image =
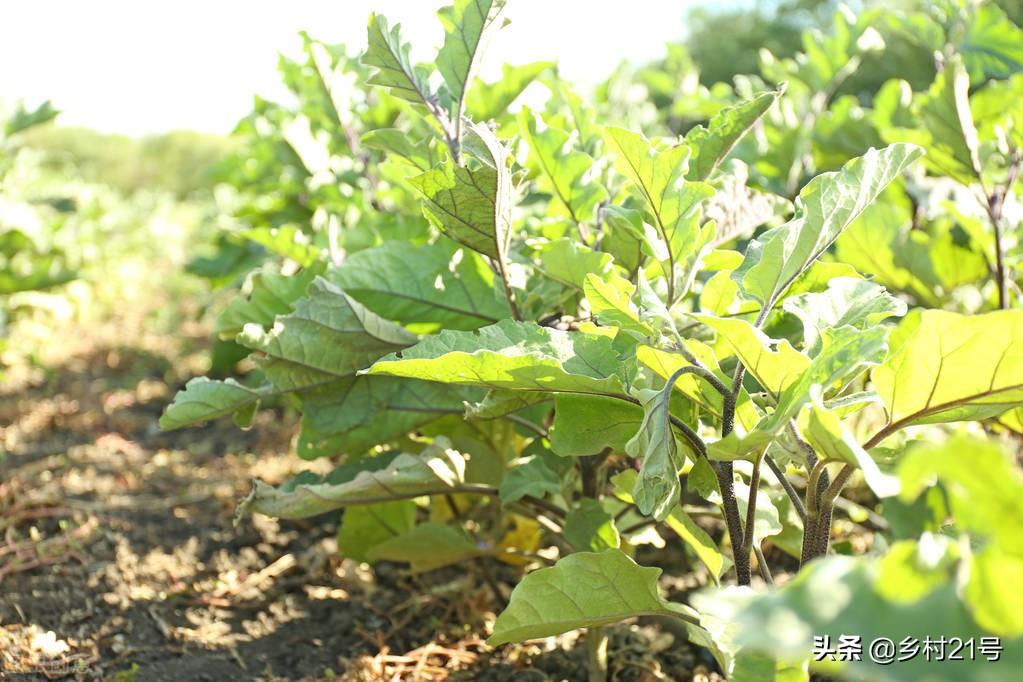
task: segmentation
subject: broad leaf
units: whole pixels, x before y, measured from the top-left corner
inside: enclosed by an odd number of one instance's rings
[[[689,515],[684,512],[681,506],[676,506],[665,519],[668,526],[696,555],[699,559],[708,569],[714,581],[717,582],[723,573],[732,564],[722,553],[717,545],[704,529],[697,525]]]
[[[350,507],[344,513],[337,537],[338,551],[341,555],[360,562],[370,561],[369,551],[377,545],[402,535],[415,527],[417,506],[413,500],[396,500],[387,502]]]
[[[542,123],[528,107],[523,107],[518,116],[519,130],[530,147],[532,161],[545,179],[545,185],[575,223],[592,222],[596,205],[607,198],[607,192],[594,178],[594,160],[587,154],[574,148],[572,138],[566,131],[550,127],[541,127]]]
[[[386,356],[365,372],[372,375],[388,375],[491,388],[530,391],[612,394],[622,394],[621,364],[609,338],[581,333],[562,332],[533,324],[506,320],[472,332],[443,331],[396,355]]]
[[[566,471],[559,458],[549,453],[544,453],[523,458],[513,463],[512,467],[504,476],[499,487],[499,495],[502,502],[506,504],[517,501],[528,495],[541,498],[548,494],[560,494],[564,485],[563,477]]]
[[[655,331],[653,327],[640,319],[638,310],[631,300],[636,288],[631,282],[612,272],[603,277],[592,274],[587,274],[584,286],[584,290],[592,312],[600,324],[608,326],[617,326],[624,330],[631,331],[647,337],[655,336]]]
[[[580,551],[587,551],[598,552],[608,549],[616,549],[621,545],[621,540],[613,518],[601,505],[598,501],[590,498],[585,498],[580,501],[579,505],[568,513],[565,520],[564,531],[565,537],[573,547]]]
[[[479,140],[484,159],[477,167],[471,168],[449,161],[422,174],[408,179],[409,183],[424,196],[423,213],[435,227],[456,241],[488,257],[502,261],[507,253],[511,235],[512,190],[510,173],[507,164],[508,152],[485,125],[474,125],[470,130]]]
[[[368,551],[367,556],[370,561],[397,561],[410,563],[413,572],[425,572],[478,557],[493,554],[493,550],[482,548],[470,539],[462,530],[441,524],[428,522],[416,526],[402,534],[375,545]]]
[[[350,296],[383,317],[397,322],[416,332],[426,333],[444,329],[473,329],[510,316],[507,302],[496,288],[494,273],[482,258],[474,252],[452,247],[449,241],[416,248],[414,262],[409,259],[409,245],[399,242],[390,242],[351,254],[341,266],[326,275]]]
[[[577,395],[566,393],[557,395],[555,399],[555,417],[551,432],[551,450],[561,457],[573,457],[593,455],[608,447],[623,453],[628,442],[636,433],[643,418],[643,409],[621,399],[592,395]]]
[[[234,414],[239,411],[258,404],[262,396],[262,392],[245,387],[232,379],[220,381],[199,377],[189,380],[184,389],[176,394],[172,403],[166,409],[159,422],[161,430],[173,430]]]
[[[693,128],[687,133],[684,140],[692,152],[686,179],[701,181],[709,179],[717,167],[728,155],[742,137],[762,117],[778,98],[783,90],[760,93],[752,98],[721,109],[710,121],[707,127],[701,125]]]
[[[800,377],[810,365],[810,358],[797,350],[786,340],[772,340],[761,330],[741,318],[722,318],[706,315],[694,315],[693,317],[717,332],[720,338],[732,348],[738,358],[763,387],[774,395],[778,395]]]
[[[531,82],[544,72],[555,66],[554,62],[536,62],[520,66],[502,65],[502,77],[493,83],[484,83],[477,78],[467,92],[465,98],[467,112],[473,120],[485,121],[501,116]]]
[[[504,0],[455,0],[454,4],[439,10],[438,15],[445,32],[444,42],[437,55],[436,64],[455,103],[454,115],[456,119],[461,117],[464,107],[465,92],[482,52],[485,34],[497,19],[504,6]]]
[[[428,75],[411,63],[409,44],[402,42],[399,25],[390,28],[385,17],[371,13],[368,28],[368,48],[362,59],[363,64],[377,68],[367,82],[373,85],[387,87],[394,96],[414,103],[425,104],[432,103],[435,99],[428,82]]]
[[[464,482],[465,460],[463,456],[450,448],[448,440],[440,438],[417,455],[400,454],[384,470],[360,472],[352,481],[340,484],[318,483],[297,485],[289,489],[275,488],[257,480],[251,493],[238,507],[238,516],[244,516],[253,513],[288,519],[304,518],[347,506],[359,504],[371,504],[392,500],[398,497],[411,497],[452,491]]]
[[[798,317],[803,325],[804,346],[812,355],[820,350],[823,333],[827,330],[848,326],[863,330],[873,327],[889,317],[902,317],[908,308],[904,302],[887,293],[884,288],[866,280],[845,277],[831,279],[827,291],[819,293],[807,293],[787,298],[783,304],[784,310]]]
[[[607,276],[612,270],[612,258],[609,254],[594,250],[580,243],[576,238],[560,238],[546,245],[539,257],[541,269],[548,278],[581,290],[588,275],[593,274],[599,277]]]
[[[658,595],[657,579],[661,572],[658,568],[641,567],[620,550],[612,549],[599,553],[583,552],[570,555],[560,560],[555,566],[534,571],[525,577],[514,589],[509,605],[498,617],[493,633],[487,642],[491,646],[557,635],[572,630],[611,624],[625,619],[644,615],[673,616],[693,621],[693,614],[687,607],[667,602]]]
[[[872,149],[862,156],[847,163],[840,171],[822,174],[810,181],[802,191],[797,202],[797,216],[784,225],[770,230],[750,243],[742,264],[732,275],[744,294],[765,306],[772,306],[801,273],[826,251],[842,232],[908,164],[923,154],[919,148],[908,144],[895,144],[880,150]]]
[[[247,283],[248,293],[231,301],[217,319],[214,328],[215,333],[226,339],[233,339],[249,323],[256,323],[263,327],[270,326],[278,315],[283,315],[291,311],[295,303],[305,295],[307,288],[319,272],[320,268],[307,268],[296,274],[290,276],[282,274],[275,269],[267,268],[251,274]]]
[[[322,278],[317,278],[309,287],[306,297],[297,302],[292,313],[278,316],[269,331],[256,324],[247,324],[237,340],[242,345],[266,354],[261,366],[275,387],[284,391],[300,390],[320,385],[333,379],[351,376],[383,355],[415,343],[417,337],[399,326],[372,313],[337,287]]]
[[[1001,311],[971,316],[936,310],[925,310],[921,316],[908,318],[900,330],[900,341],[884,364],[871,373],[875,388],[885,405],[889,421],[883,432],[890,433],[908,425],[983,419],[994,416],[1023,403],[1023,311]]]

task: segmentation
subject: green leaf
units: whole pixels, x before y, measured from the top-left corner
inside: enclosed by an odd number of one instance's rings
[[[301,393],[303,416],[299,441],[297,446],[298,454],[305,459],[348,454],[359,455],[377,445],[391,441],[442,417],[459,413],[464,407],[464,402],[478,400],[482,395],[478,390],[424,381],[386,377],[347,377]]]
[[[643,418],[643,411],[640,407],[620,399],[593,395],[579,395],[565,393],[555,396],[555,416],[551,432],[551,448],[555,454],[564,457],[573,457],[595,455],[608,446],[617,452],[624,452],[628,441],[635,435]]]
[[[890,317],[902,317],[908,309],[905,303],[891,295],[882,287],[869,281],[845,277],[831,279],[827,291],[820,293],[806,293],[786,299],[783,305],[784,310],[798,317],[803,325],[804,345],[812,355],[820,350],[823,333],[827,330],[848,326],[862,330],[870,328]]]
[[[1023,556],[1013,555],[993,546],[984,549],[974,556],[970,566],[969,580],[965,588],[964,599],[977,623],[984,628],[1005,637],[1018,637],[1023,634],[1023,594],[1017,587],[1023,579]]]
[[[686,177],[689,180],[702,181],[709,179],[717,167],[728,155],[739,141],[769,109],[783,92],[783,88],[779,90],[760,93],[752,98],[721,109],[710,121],[707,128],[701,125],[692,128],[686,135],[684,141],[690,148],[692,152]]]
[[[666,518],[666,523],[695,554],[698,558],[708,569],[713,579],[716,583],[730,564],[711,537],[686,514],[680,506],[676,506]]]
[[[473,125],[469,131],[479,139],[484,155],[484,163],[473,169],[449,161],[422,174],[408,179],[409,183],[424,196],[423,213],[435,227],[456,241],[486,256],[503,261],[508,250],[511,234],[512,184],[507,164],[508,152],[485,125]]]
[[[498,617],[493,633],[487,642],[490,646],[558,635],[571,630],[612,624],[628,618],[645,615],[680,617],[687,620],[693,620],[691,610],[681,605],[667,602],[658,595],[657,579],[661,572],[658,568],[640,567],[620,550],[612,549],[600,553],[582,552],[563,557],[555,566],[537,570],[527,575],[514,589],[508,606]]]
[[[341,555],[360,562],[370,562],[369,551],[376,546],[388,540],[399,537],[413,528],[416,520],[416,503],[411,500],[398,500],[388,502],[350,507],[344,513],[338,533],[338,550]]]
[[[490,388],[531,391],[612,394],[622,394],[621,364],[609,338],[581,333],[563,332],[528,323],[504,320],[496,324],[471,332],[443,331],[402,352],[383,358],[365,372],[371,375],[389,375]]]
[[[467,536],[464,531],[438,523],[428,522],[416,526],[401,535],[391,538],[372,547],[368,552],[368,560],[373,561],[394,561],[410,563],[413,573],[425,572],[478,557],[493,554],[493,551],[480,547]]]
[[[386,152],[392,157],[399,157],[407,163],[423,172],[429,170],[444,160],[443,147],[434,148],[429,139],[418,143],[405,131],[393,128],[372,130],[363,135],[360,141],[366,147]]]
[[[759,545],[765,538],[781,534],[783,526],[777,510],[766,491],[758,488],[757,495],[757,504],[754,514],[753,543]],[[746,520],[751,491],[749,486],[740,480],[736,480],[734,485],[736,498],[741,518]]]
[[[240,344],[266,354],[261,366],[276,388],[283,391],[293,391],[318,386],[335,379],[352,376],[359,370],[370,365],[380,356],[416,343],[417,337],[400,327],[372,313],[333,284],[319,277],[309,287],[306,297],[298,301],[292,314],[278,316],[269,331],[256,324],[247,324],[237,339]]]
[[[472,119],[478,121],[485,121],[496,118],[506,111],[528,85],[544,72],[554,67],[556,63],[543,61],[519,66],[502,65],[502,77],[493,83],[485,83],[477,78],[467,92],[465,98],[467,112]]]
[[[684,283],[688,280],[692,268],[698,260],[713,234],[710,230],[701,230],[694,216],[700,202],[714,194],[713,188],[705,183],[684,181],[691,149],[685,144],[660,151],[642,135],[619,128],[609,127],[605,129],[605,139],[609,148],[616,155],[615,164],[617,169],[630,180],[633,191],[645,203],[651,214],[657,231],[667,248],[668,269],[665,273],[669,290],[669,304],[685,292],[675,290],[677,277],[681,276]]]
[[[978,6],[966,32],[957,45],[958,50],[963,56],[972,78],[976,81],[981,81],[987,78],[1001,79],[1023,70],[1023,31],[1010,20],[1002,9],[994,3]]]
[[[957,528],[992,539],[996,545],[1018,556],[1023,556],[1023,474],[997,443],[959,436],[938,444],[924,444],[911,448],[900,461],[898,471],[902,486],[900,497],[905,503],[915,499],[936,480],[942,483],[948,504]]]
[[[367,81],[368,84],[388,87],[392,95],[414,103],[424,104],[433,103],[436,99],[428,83],[428,74],[411,64],[409,44],[402,42],[399,25],[390,28],[385,17],[371,13],[368,26],[368,46],[361,63],[377,69]]]
[[[765,306],[772,306],[801,274],[830,247],[833,242],[903,169],[923,153],[917,146],[903,144],[894,144],[880,150],[872,149],[862,156],[849,162],[839,171],[819,175],[804,187],[797,202],[797,216],[784,225],[770,230],[751,242],[741,266],[733,272],[733,278],[744,294]]]
[[[680,494],[678,475],[686,459],[679,453],[677,441],[671,424],[669,406],[672,388],[667,386],[660,390],[644,389],[640,391],[640,399],[643,405],[644,417],[639,429],[626,446],[627,453],[641,460],[641,468],[632,494],[641,513],[662,521],[678,502]]]
[[[986,419],[1023,403],[1023,311],[1000,311],[970,316],[935,310],[927,310],[918,318],[907,318],[900,330],[901,345],[893,343],[893,351],[883,365],[873,370],[872,377],[876,391],[885,404],[888,420],[883,432],[891,433],[908,425]]]
[[[436,57],[436,65],[456,105],[454,111],[454,118],[460,118],[464,108],[465,91],[479,60],[486,32],[496,20],[504,6],[504,0],[455,0],[454,4],[440,9],[438,15],[445,32],[444,42]]]
[[[204,377],[190,379],[184,389],[176,394],[172,403],[166,409],[159,422],[160,428],[165,431],[177,429],[234,414],[239,411],[259,403],[261,396],[260,392],[243,386],[233,379],[222,381],[211,380]]]
[[[577,239],[561,238],[547,244],[539,256],[541,270],[551,279],[582,290],[587,277],[590,273],[602,277],[608,275],[611,271],[613,258],[609,254],[597,251],[579,243]]]
[[[812,363],[808,357],[794,348],[787,340],[772,340],[761,330],[741,318],[723,318],[706,315],[693,315],[693,317],[714,330],[734,351],[737,357],[764,388],[774,395],[778,395],[800,377]]]
[[[701,614],[701,621],[716,619],[730,624],[734,646],[743,652],[764,652],[783,660],[800,660],[813,650],[813,636],[828,636],[833,647],[842,635],[853,634],[863,639],[864,655],[841,666],[841,679],[877,682],[917,682],[922,679],[949,682],[1011,682],[1023,664],[1023,642],[1019,639],[1004,641],[1000,661],[987,663],[978,652],[977,663],[958,663],[920,655],[889,665],[875,662],[867,653],[868,643],[885,636],[897,645],[906,638],[920,642],[921,653],[925,638],[954,637],[979,643],[981,637],[991,634],[975,625],[968,611],[957,597],[955,584],[949,582],[920,599],[907,604],[894,602],[881,596],[879,583],[882,573],[876,560],[863,557],[831,556],[813,561],[792,580],[779,589],[757,593],[747,588],[726,590],[704,591],[693,595],[692,602]],[[839,666],[832,662],[826,671],[833,676]],[[940,635],[935,633],[936,624],[940,624]]]
[[[502,478],[499,488],[499,495],[502,502],[506,504],[517,501],[528,495],[541,498],[548,494],[561,494],[564,484],[563,477],[566,472],[559,458],[549,453],[544,453],[522,458],[514,463],[512,468]]]
[[[417,455],[404,453],[396,457],[389,466],[382,470],[361,472],[351,481],[340,484],[318,483],[297,485],[290,489],[275,488],[256,479],[251,494],[239,505],[237,513],[239,517],[254,513],[288,519],[305,518],[350,505],[369,504],[392,500],[400,496],[411,497],[450,491],[464,483],[465,461],[462,455],[451,449],[446,439],[439,438]]]
[[[843,424],[838,414],[824,407],[819,388],[815,386],[811,391],[813,406],[808,412],[806,425],[803,429],[803,433],[807,440],[814,448],[820,458],[850,464],[861,470],[867,484],[878,497],[887,497],[897,494],[899,490],[899,480],[895,477],[882,472],[868,452],[861,446],[856,438]]]
[[[518,116],[519,130],[529,146],[533,163],[545,179],[545,188],[556,198],[574,223],[591,222],[594,216],[594,210],[599,203],[607,198],[607,191],[594,178],[594,160],[587,154],[574,148],[572,137],[568,132],[552,127],[541,128],[538,124],[538,117],[527,107],[523,107]]]
[[[401,242],[390,242],[351,254],[341,266],[329,272],[326,276],[352,297],[384,318],[398,322],[414,332],[429,333],[444,329],[466,330],[493,323],[510,315],[507,302],[496,288],[494,272],[476,252],[454,247],[450,242],[443,241],[415,248],[415,261],[409,259],[409,245]]]
[[[568,512],[565,520],[564,531],[565,538],[576,550],[598,552],[608,549],[616,549],[620,547],[621,540],[613,518],[601,505],[598,501],[591,498],[583,498],[577,507]]]
[[[583,288],[592,312],[600,324],[607,326],[617,326],[624,330],[635,332],[646,337],[655,336],[655,330],[648,324],[640,320],[639,313],[631,299],[637,287],[613,271],[602,277],[592,274],[587,274]]]
[[[319,272],[319,268],[307,268],[294,275],[285,275],[269,267],[251,274],[246,285],[248,295],[239,296],[232,300],[216,320],[214,331],[221,338],[232,339],[240,333],[246,324],[254,323],[263,327],[270,326],[278,315],[283,315],[291,311],[295,303],[304,296],[307,288]]]

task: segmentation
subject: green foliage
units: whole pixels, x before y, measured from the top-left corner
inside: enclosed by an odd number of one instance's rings
[[[994,433],[1016,426],[1022,401],[1018,179],[1022,169],[1015,79],[985,82],[1013,71],[1013,30],[988,6],[962,6],[942,24],[931,11],[837,13],[829,31],[807,31],[796,56],[761,55],[760,74],[710,88],[682,80],[682,109],[644,119],[610,80],[594,103],[582,99],[543,64],[506,68],[506,81],[490,85],[473,77],[486,34],[500,26],[501,3],[457,3],[439,13],[446,38],[434,64],[414,64],[397,27],[374,15],[361,64],[338,49],[307,39],[307,61],[281,66],[300,103],[293,109],[260,101],[238,132],[253,143],[234,180],[239,190],[234,246],[258,243],[258,265],[216,323],[219,335],[248,349],[258,370],[241,381],[192,380],[168,408],[161,423],[171,429],[233,414],[242,425],[272,396],[301,411],[298,455],[337,458],[341,466],[325,478],[305,474],[276,489],[259,481],[240,510],[296,519],[343,509],[339,551],[361,561],[404,561],[415,571],[498,557],[527,571],[495,624],[492,645],[606,625],[641,615],[681,617],[692,641],[707,648],[732,679],[801,679],[828,664],[809,660],[814,634],[903,635],[941,622],[957,634],[1018,636],[1023,627],[1003,576],[1019,576],[1018,471],[994,442],[972,451],[944,425],[968,420]],[[943,55],[933,84],[887,83],[862,100],[838,93],[886,44],[883,33],[917,30]],[[833,513],[845,487],[866,485],[892,516],[924,495],[930,513],[877,528],[869,555],[829,558]],[[665,530],[709,582],[740,586],[712,588],[692,598],[697,611],[659,596],[656,569],[640,567],[632,557],[645,535]],[[801,569],[784,587],[749,587],[771,545],[799,558]],[[857,660],[844,673],[863,679],[965,679],[921,664],[877,668]],[[547,100],[514,112],[514,99],[536,78]],[[223,282],[240,281],[246,258],[238,250],[218,273]],[[530,515],[544,523],[528,533],[519,526]],[[801,473],[800,490],[783,476]]]

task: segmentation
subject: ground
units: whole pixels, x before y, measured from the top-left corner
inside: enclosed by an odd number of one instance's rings
[[[584,680],[584,648],[576,633],[538,643],[491,649],[482,644],[499,604],[484,579],[466,568],[415,576],[396,563],[369,568],[336,556],[336,517],[320,517],[299,525],[260,517],[234,525],[234,508],[255,477],[278,483],[308,464],[290,454],[295,418],[283,412],[261,414],[253,428],[244,432],[228,422],[163,434],[156,424],[162,409],[188,376],[204,372],[209,343],[209,327],[174,314],[174,330],[165,330],[167,317],[148,309],[85,325],[72,322],[55,327],[32,363],[8,369],[0,387],[0,679],[197,680]],[[643,621],[612,629],[609,666],[612,680],[717,679],[710,659],[677,634]],[[505,598],[518,577],[514,566],[494,565]]]

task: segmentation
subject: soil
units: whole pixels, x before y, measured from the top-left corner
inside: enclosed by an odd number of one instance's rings
[[[255,476],[276,483],[311,465],[290,454],[296,418],[283,412],[261,414],[253,428],[243,432],[228,421],[170,433],[159,432],[157,421],[163,408],[188,376],[202,373],[208,352],[208,328],[186,324],[172,334],[126,333],[146,327],[146,320],[121,319],[85,333],[72,327],[52,335],[60,357],[46,356],[41,364],[8,372],[0,387],[0,679],[23,680],[47,679],[176,681],[269,680],[585,680],[584,647],[576,634],[494,650],[482,644],[499,606],[487,582],[470,567],[412,576],[402,565],[382,564],[370,569],[336,555],[336,517],[325,516],[305,523],[278,522],[261,516],[234,526],[234,509]],[[716,680],[713,661],[678,635],[647,622],[612,627],[609,654],[612,680]],[[493,565],[505,597],[518,578],[514,566]]]

